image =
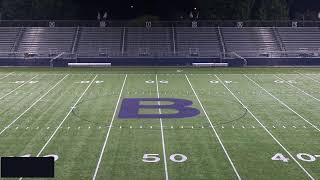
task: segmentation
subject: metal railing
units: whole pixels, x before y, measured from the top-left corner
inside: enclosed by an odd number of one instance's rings
[[[18,51],[20,52],[0,52],[0,58],[18,58],[29,59],[33,59],[50,58],[57,58],[59,56],[58,58],[70,59],[73,59],[77,57],[77,54],[68,53],[58,52],[57,54],[53,54],[49,52],[51,51],[41,51],[34,53],[36,52],[24,52]]]
[[[79,53],[63,52],[59,52],[53,53],[49,51],[29,52],[0,52],[0,58],[22,58],[26,59],[49,58],[73,59],[82,58],[126,58],[218,58],[222,59],[229,58],[236,58],[245,60],[248,58],[306,58],[304,57],[313,58],[320,58],[320,49],[316,49],[312,50],[302,49],[304,50],[288,51],[275,51],[269,50],[261,51],[230,51],[225,53],[216,51],[200,51],[196,53],[188,51],[176,51],[176,53],[171,52],[167,51],[157,52],[150,52],[147,54],[131,53],[125,52],[123,55],[119,50],[118,52],[112,51],[107,51],[107,53],[87,53],[83,52]]]
[[[248,64],[246,58],[243,57],[235,52],[230,52],[229,54],[237,58],[238,59],[244,60],[243,61],[244,63],[243,64],[244,66],[248,66],[246,65]]]
[[[288,57],[292,58],[311,57],[315,57],[319,58],[320,56],[320,50],[315,49],[313,50],[298,50],[280,51],[274,51],[270,50],[262,51],[239,51],[227,52],[226,55],[227,58],[230,57],[230,54],[234,55],[234,53],[235,53],[240,56],[246,58],[277,58]]]
[[[242,27],[291,27],[293,22],[297,22],[297,27],[320,27],[320,21],[312,21],[290,20],[273,21],[269,20],[264,21],[256,20],[243,20],[245,21],[239,20],[196,20],[196,27],[238,27],[238,22],[242,22]],[[98,27],[101,25],[100,21],[94,20],[0,20],[0,27],[54,27]],[[194,21],[185,20],[183,21],[151,21],[151,27],[192,27]],[[126,21],[106,21],[102,24],[108,27],[145,27],[147,22]]]

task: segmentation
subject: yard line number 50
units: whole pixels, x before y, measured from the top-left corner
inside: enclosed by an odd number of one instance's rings
[[[160,159],[159,154],[144,154],[142,161],[146,163],[156,163],[160,161]],[[181,154],[173,154],[170,156],[170,160],[173,162],[178,163],[182,163],[186,161],[187,161],[188,158],[185,155]]]

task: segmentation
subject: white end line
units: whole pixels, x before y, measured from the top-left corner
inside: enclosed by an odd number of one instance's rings
[[[272,97],[275,99],[281,104],[291,111],[298,116],[303,120],[309,124],[313,127],[320,132],[320,129],[316,126],[310,122],[305,118],[295,111],[282,101],[269,92],[264,88],[256,82],[250,78],[246,75],[244,75],[245,77],[257,86],[259,87],[267,93]]]
[[[229,88],[225,85],[217,75],[215,75],[216,77],[222,84],[232,95],[235,98],[249,113],[261,126],[274,140],[295,162],[305,173],[307,175],[308,175],[310,179],[315,180],[307,170],[302,166],[288,150],[277,140],[274,136],[260,121],[243,103]]]
[[[115,118],[118,107],[123,91],[124,88],[126,83],[127,78],[127,74],[126,74],[124,79],[120,93],[118,99],[114,112],[112,117],[111,122],[109,126],[107,134],[102,148],[100,154],[99,159],[97,163],[95,171],[92,179],[95,180],[98,173],[103,156],[108,140],[113,122]]]
[[[190,86],[202,109],[207,119],[210,124],[210,125],[216,136],[223,150],[229,161],[229,162],[231,165],[238,179],[241,180],[241,178],[239,174],[230,157],[220,138],[211,121],[209,116],[207,114],[204,107],[201,102],[199,98],[190,81],[187,75],[185,73],[185,76]]]
[[[64,122],[68,117],[71,113],[73,109],[71,107],[69,111],[67,114],[56,129],[55,130],[54,132],[42,148],[37,155],[37,157],[39,157],[43,151],[47,146],[55,135],[60,128]],[[99,75],[96,75],[92,80],[90,84],[89,84],[85,90],[78,99],[73,106],[73,107],[77,105],[82,98],[93,83],[97,77]]]
[[[65,76],[52,87],[44,94],[37,100],[28,108],[21,114],[15,119],[7,126],[0,132],[0,135],[9,128],[19,119],[34,106],[42,99],[57,86],[69,75],[67,75]]]
[[[29,80],[25,82],[16,88],[6,94],[0,98],[1,101],[3,99],[12,93],[20,88],[31,81],[38,76],[40,75],[37,75],[33,77]]]
[[[165,172],[166,180],[168,180],[169,179],[167,166],[166,151],[164,137],[163,127],[163,123],[162,118],[160,118],[161,134],[162,143],[163,155],[164,162],[165,168]],[[157,93],[157,97],[160,98],[159,87],[158,80],[158,76],[156,73],[156,81]],[[159,109],[159,114],[162,114],[161,109]],[[160,103],[158,100],[158,105],[160,105]]]

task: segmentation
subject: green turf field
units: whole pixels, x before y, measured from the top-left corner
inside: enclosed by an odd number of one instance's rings
[[[221,68],[217,69],[205,68],[201,69],[175,68],[130,68],[92,69],[1,68],[0,76],[0,156],[56,156],[55,179],[64,180],[95,179],[103,180],[134,179],[139,180],[150,179],[171,180],[218,179],[320,179],[320,68]],[[200,115],[192,118],[176,119],[118,119],[118,113],[123,98],[177,98],[191,100],[194,107],[201,111]],[[144,110],[140,113],[176,113],[171,110]]]

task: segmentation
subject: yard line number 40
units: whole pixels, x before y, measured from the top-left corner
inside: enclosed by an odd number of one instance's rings
[[[59,159],[59,156],[54,154],[49,154],[51,155],[42,156],[45,157],[53,157],[55,162],[56,161]],[[19,156],[20,157],[31,157],[31,154],[27,154]],[[11,157],[13,157],[12,155]]]
[[[295,156],[300,160],[306,162],[313,162],[317,160],[317,158],[320,158],[320,155],[313,155],[306,153],[299,153]],[[287,163],[290,159],[286,157],[281,153],[278,153],[274,155],[271,159],[275,161],[281,161]]]

